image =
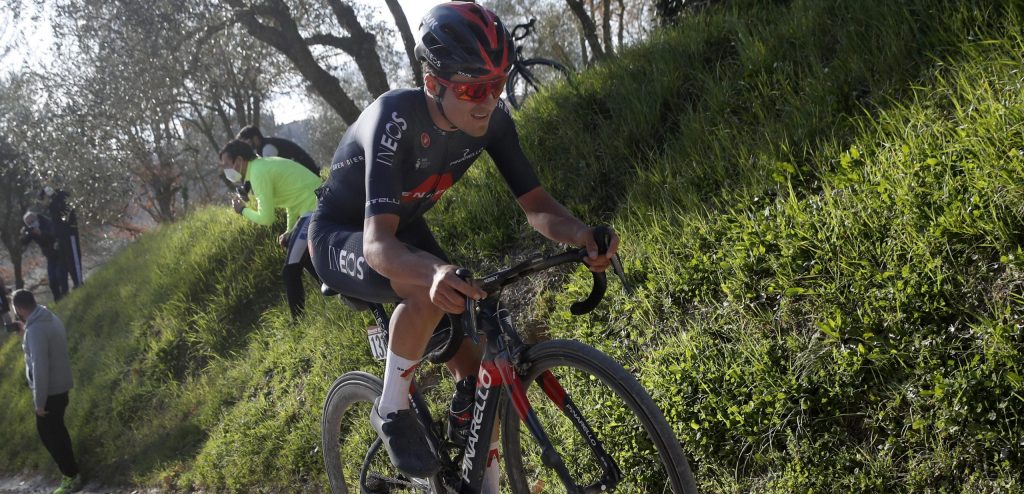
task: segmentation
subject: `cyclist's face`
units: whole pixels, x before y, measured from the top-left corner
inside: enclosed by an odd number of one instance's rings
[[[443,103],[447,119],[460,130],[474,137],[481,137],[487,132],[492,114],[497,104],[499,98],[488,92],[483,100],[477,102],[460,99],[452,89],[447,89],[444,94]],[[480,82],[476,79],[460,75],[456,75],[451,78],[451,83],[470,82]],[[441,86],[435,82],[437,91]]]

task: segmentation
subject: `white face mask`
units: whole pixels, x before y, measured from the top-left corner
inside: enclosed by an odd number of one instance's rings
[[[234,183],[239,183],[243,181],[243,176],[236,170],[232,168],[225,168],[224,173],[225,177],[230,181]]]

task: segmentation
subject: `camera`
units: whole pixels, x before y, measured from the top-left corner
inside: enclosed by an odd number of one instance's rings
[[[14,333],[20,331],[20,327],[19,323],[15,322],[12,322],[8,323],[4,323],[4,325],[6,332],[10,333]]]

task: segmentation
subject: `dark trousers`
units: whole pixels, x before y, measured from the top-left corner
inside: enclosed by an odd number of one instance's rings
[[[45,406],[45,411],[48,412],[44,417],[36,416],[36,424],[39,435],[44,445],[64,476],[73,477],[79,473],[78,465],[75,460],[70,436],[64,421],[64,414],[69,401],[68,392],[48,396]]]
[[[281,274],[284,282],[287,300],[293,320],[297,319],[304,311],[305,293],[302,283],[302,271],[304,270],[309,273],[319,285],[321,281],[313,267],[308,246],[308,224],[312,213],[307,213],[300,217],[292,231],[287,244],[285,263]]]
[[[47,258],[47,271],[48,281],[54,300],[57,301],[63,298],[69,292],[68,283],[68,273],[63,259],[59,253]]]

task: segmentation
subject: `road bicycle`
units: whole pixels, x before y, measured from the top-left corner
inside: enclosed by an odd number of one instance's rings
[[[681,444],[651,397],[630,372],[604,353],[574,340],[550,340],[528,345],[513,324],[511,313],[500,304],[501,289],[542,271],[565,264],[583,262],[586,249],[569,249],[559,255],[539,256],[480,278],[479,285],[489,296],[478,303],[468,299],[465,313],[438,327],[429,343],[426,358],[435,363],[449,360],[467,334],[486,345],[478,373],[472,419],[464,448],[449,440],[443,431],[451,395],[414,380],[410,390],[411,407],[421,421],[429,440],[441,461],[442,469],[430,478],[409,478],[395,469],[368,419],[369,411],[384,386],[380,377],[358,371],[346,373],[333,383],[324,404],[322,422],[322,450],[331,489],[334,493],[383,493],[406,492],[441,493],[478,493],[483,480],[493,428],[500,422],[505,492],[529,494],[540,492],[592,493],[602,492],[695,494],[695,481]],[[386,358],[388,317],[382,305],[348,300],[351,305],[372,311],[378,325],[367,331],[371,350],[377,360]],[[589,297],[569,307],[576,316],[593,310],[603,297],[607,286],[605,273],[593,273],[594,283]],[[444,399],[440,420],[431,415],[428,395]],[[626,285],[622,264],[615,256],[612,269]],[[462,268],[457,274],[473,283],[472,275]],[[608,230],[602,230],[601,253],[607,244]]]
[[[539,91],[542,86],[570,79],[571,73],[565,66],[553,60],[542,58],[524,58],[522,52],[523,48],[522,44],[517,43],[515,54],[506,84],[506,96],[510,104],[517,109],[521,108],[526,99]],[[534,32],[535,17],[527,23],[516,25],[512,30],[513,39],[517,42],[525,38]]]

